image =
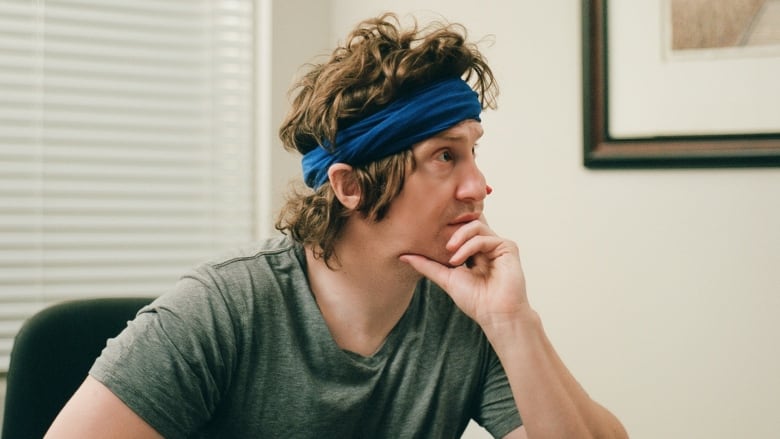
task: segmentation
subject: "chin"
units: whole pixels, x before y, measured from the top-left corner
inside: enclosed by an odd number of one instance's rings
[[[448,261],[454,253],[446,250],[446,244],[449,238],[444,239],[438,238],[440,239],[430,240],[426,242],[418,241],[411,245],[407,246],[400,254],[415,254],[420,255],[446,266],[451,266]]]

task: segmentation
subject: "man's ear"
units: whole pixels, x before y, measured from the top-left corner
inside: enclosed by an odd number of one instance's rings
[[[353,210],[357,208],[360,202],[361,196],[360,188],[354,178],[352,173],[353,169],[350,165],[343,163],[335,163],[328,168],[328,175],[330,183],[335,195],[342,205],[348,209]]]

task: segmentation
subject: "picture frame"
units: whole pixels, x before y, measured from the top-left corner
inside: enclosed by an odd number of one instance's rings
[[[608,0],[582,0],[581,9],[582,17],[582,85],[584,166],[592,169],[605,168],[745,167],[780,166],[780,132],[747,132],[710,134],[704,133],[661,135],[621,136],[612,133],[610,123],[610,104],[608,95],[610,89],[608,33]]]

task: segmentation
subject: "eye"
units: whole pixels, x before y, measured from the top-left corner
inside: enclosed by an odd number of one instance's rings
[[[452,153],[448,150],[442,150],[442,151],[438,153],[437,158],[438,160],[446,162],[452,161],[454,157],[453,157]]]

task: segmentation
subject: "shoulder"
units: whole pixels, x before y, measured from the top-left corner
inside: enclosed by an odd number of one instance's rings
[[[201,282],[218,290],[235,288],[250,283],[256,287],[258,282],[266,281],[281,276],[296,276],[304,274],[305,258],[302,246],[286,236],[279,236],[223,251],[218,255],[197,265],[182,277],[183,281],[190,278]]]
[[[153,304],[155,308],[181,312],[185,315],[196,315],[200,313],[223,313],[229,315],[234,319],[245,319],[249,311],[261,303],[278,296],[279,292],[293,285],[305,284],[305,269],[301,260],[302,250],[298,244],[285,236],[281,236],[224,251],[216,257],[196,265],[181,276],[174,288],[161,296]]]
[[[255,263],[259,261],[268,261],[271,263],[292,259],[299,260],[303,250],[300,245],[286,235],[275,237],[255,242],[242,246],[229,249],[224,251],[215,257],[205,261],[198,268],[210,268],[216,270],[228,270],[236,266],[240,266]]]

